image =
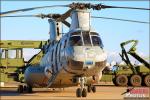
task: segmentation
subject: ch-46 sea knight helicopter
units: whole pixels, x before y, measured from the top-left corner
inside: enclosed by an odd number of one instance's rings
[[[90,23],[91,16],[90,14],[90,9],[97,10],[108,8],[134,9],[143,10],[150,10],[150,9],[144,8],[123,7],[113,6],[108,6],[100,4],[80,3],[71,3],[73,4],[65,5],[47,6],[22,9],[3,12],[0,14],[1,18],[10,17],[35,17],[48,18],[48,21],[50,25],[50,40],[48,44],[44,46],[43,50],[45,54],[41,60],[39,65],[32,66],[28,66],[25,70],[25,81],[27,85],[26,86],[20,85],[17,90],[21,93],[25,90],[29,91],[27,92],[32,92],[32,88],[35,87],[59,88],[62,88],[74,86],[79,86],[76,91],[76,96],[79,97],[85,97],[87,96],[87,92],[91,91],[96,92],[96,88],[93,84],[98,82],[101,78],[102,74],[102,70],[105,68],[106,64],[107,55],[103,48],[103,44],[99,34],[92,27]],[[66,13],[62,14],[48,14],[26,15],[8,16],[8,14],[19,12],[23,12],[38,9],[46,8],[50,8],[52,7],[69,7],[69,9]],[[127,21],[142,23],[149,23],[147,22],[138,21],[132,20],[119,19],[104,17],[100,17],[92,16],[94,18],[100,18]],[[62,23],[69,27],[69,32],[66,33],[62,35],[61,27]],[[66,20],[69,17],[71,17],[71,23]]]

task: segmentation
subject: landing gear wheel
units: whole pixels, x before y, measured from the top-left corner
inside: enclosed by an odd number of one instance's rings
[[[144,79],[144,84],[149,87],[150,87],[150,75],[146,75]]]
[[[92,86],[91,88],[93,93],[97,92],[96,91],[96,86]]]
[[[18,90],[19,93],[23,93],[23,85],[19,85]]]
[[[116,78],[116,82],[115,82],[117,86],[127,86],[128,80],[127,76],[125,75],[118,75]]]
[[[81,88],[78,88],[76,91],[76,95],[77,97],[81,97],[82,96],[82,92]]]
[[[141,76],[139,75],[132,75],[130,79],[130,84],[133,86],[141,86],[142,80]]]
[[[27,87],[27,91],[28,93],[32,93],[32,88],[29,84]]]
[[[91,90],[91,86],[89,86],[91,85],[87,86],[87,90],[90,94]]]
[[[82,97],[87,97],[87,90],[84,88],[83,87],[82,93]]]

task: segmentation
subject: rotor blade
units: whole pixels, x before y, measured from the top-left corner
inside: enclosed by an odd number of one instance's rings
[[[112,6],[104,5],[100,3],[101,4],[97,4],[85,3],[73,3],[69,5],[70,8],[75,9],[88,9],[86,8],[91,9],[92,8],[94,10],[99,10],[107,8],[117,8],[126,9],[130,9],[143,10],[150,10],[150,8],[144,8],[132,7],[128,7],[116,6]]]
[[[145,10],[150,10],[149,8],[143,8],[129,7],[124,7],[114,6],[110,6],[99,4],[94,5],[92,4],[87,4],[77,3],[73,3],[69,5],[60,5],[46,6],[36,7],[21,9],[14,10],[3,12],[1,12],[0,15],[1,16],[13,13],[22,12],[29,11],[37,9],[47,8],[56,7],[66,7],[75,8],[75,9],[84,7],[87,8],[92,8],[96,10],[99,10],[107,8],[117,8],[130,9]]]
[[[62,16],[61,17],[56,20],[58,21],[63,21],[70,16],[71,13],[73,9],[69,9],[66,13],[62,14]]]
[[[92,18],[96,18],[107,19],[116,20],[129,22],[141,23],[146,24],[150,24],[150,22],[146,22],[142,21],[132,20],[124,19],[116,18],[104,17],[91,16]]]
[[[121,7],[117,6],[109,6],[100,4],[101,8],[105,8],[103,9],[108,8],[116,8],[127,9],[131,9],[144,10],[150,10],[150,8],[143,8],[131,7],[123,7],[119,6]]]
[[[70,23],[64,20],[64,21],[61,22],[66,25],[68,27],[72,26],[70,24]]]
[[[29,11],[37,9],[49,8],[54,7],[68,7],[68,5],[54,5],[52,6],[46,6],[36,7],[30,8],[20,9],[14,10],[3,12],[0,13],[0,17],[1,16],[8,14],[14,13],[21,12]]]
[[[35,15],[17,15],[13,16],[0,16],[1,18],[10,17],[38,17]]]
[[[56,19],[61,17],[61,15],[59,14],[37,14],[35,15],[20,15],[6,16],[0,16],[1,18],[5,18],[9,17],[7,18],[12,17],[38,17],[43,19],[44,18],[52,18]]]

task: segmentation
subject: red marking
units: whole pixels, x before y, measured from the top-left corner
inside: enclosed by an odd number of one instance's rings
[[[141,88],[143,89],[140,88],[138,89],[134,89],[129,92],[132,94],[148,94],[149,92],[149,90],[145,88]]]

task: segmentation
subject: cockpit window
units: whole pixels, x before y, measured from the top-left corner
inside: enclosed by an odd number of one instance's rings
[[[82,46],[82,41],[80,36],[73,36],[71,37],[70,38],[70,44],[73,46]]]
[[[98,35],[98,33],[92,32],[91,31],[90,35]]]
[[[103,48],[103,44],[100,38],[101,37],[96,36],[92,36],[93,47],[94,46],[101,46],[99,47]]]
[[[84,46],[93,46],[91,45],[96,46],[101,46],[99,47],[103,48],[103,44],[101,38],[100,38],[98,33],[94,32],[84,31],[83,30],[81,34],[81,32],[76,32],[72,33],[69,42],[70,40],[70,45],[75,46],[83,46],[84,43]],[[82,39],[83,37],[83,41]]]
[[[86,46],[91,46],[91,41],[89,33],[83,33],[83,38],[85,47]]]

